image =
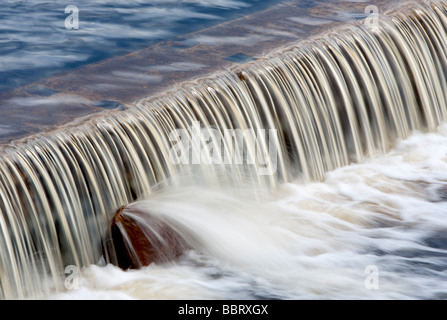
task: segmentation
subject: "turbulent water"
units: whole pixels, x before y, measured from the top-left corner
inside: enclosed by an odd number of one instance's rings
[[[415,7],[410,11],[381,19],[377,30],[366,24],[351,25],[237,69],[225,71],[154,99],[144,99],[128,110],[114,112],[74,127],[5,148],[0,161],[0,298],[50,297],[55,298],[272,298],[286,299],[305,298],[446,298],[446,268],[445,205],[447,198],[446,173],[447,117],[447,7],[443,1]],[[122,271],[110,265],[115,259],[110,236],[110,222],[116,209],[133,202],[133,206],[164,219],[182,235],[192,249],[178,261],[165,265],[152,265],[137,271]]]
[[[307,185],[296,182],[286,183],[272,194],[248,185],[254,197],[238,197],[233,190],[215,189],[187,186],[161,192],[136,205],[152,214],[169,219],[196,247],[178,262],[167,265],[152,265],[137,271],[123,271],[113,266],[89,266],[80,271],[79,288],[49,298],[59,299],[311,299],[446,299],[447,293],[447,125],[442,125],[437,132],[428,134],[418,133],[401,142],[389,153],[328,173],[324,181]],[[377,286],[372,286],[368,280],[376,272]],[[256,195],[263,195],[262,201]]]

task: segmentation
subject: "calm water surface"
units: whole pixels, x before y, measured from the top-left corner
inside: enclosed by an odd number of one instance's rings
[[[252,0],[248,1],[228,0],[211,1],[205,0],[150,0],[128,1],[117,0],[105,1],[41,1],[37,0],[25,1],[8,1],[2,0],[0,6],[0,92],[24,85],[32,81],[87,64],[111,57],[128,53],[174,37],[192,32],[245,15],[278,3],[278,0]],[[65,13],[65,8],[69,5],[75,5],[79,10],[79,29],[67,29],[64,22],[71,12]]]
[[[151,45],[158,42],[196,31],[258,11],[283,2],[279,0],[149,0],[127,1],[119,0],[101,1],[97,0],[85,1],[1,0],[0,5],[0,93],[58,73],[115,56],[122,55]],[[65,13],[65,8],[69,5],[77,6],[79,13],[79,29],[67,29],[65,23],[71,12]],[[321,3],[328,3],[334,1],[312,1],[302,0],[298,6],[311,7]],[[345,19],[341,12],[328,19]],[[351,0],[348,2],[363,2],[360,0]],[[356,19],[365,16],[360,13]]]

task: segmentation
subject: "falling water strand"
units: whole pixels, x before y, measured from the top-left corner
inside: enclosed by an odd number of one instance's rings
[[[406,138],[414,130],[433,130],[446,119],[447,83],[447,5],[440,1],[388,17],[381,17],[379,30],[371,30],[365,25],[354,25],[284,51],[276,56],[245,65],[238,70],[225,72],[160,98],[140,100],[134,108],[21,144],[4,148],[0,163],[0,298],[20,298],[33,297],[55,290],[63,290],[64,267],[69,265],[82,266],[97,263],[102,258],[107,262],[115,262],[109,227],[114,212],[121,206],[151,194],[154,190],[180,184],[189,177],[214,187],[248,181],[258,186],[273,188],[279,183],[299,179],[302,183],[323,179],[326,172],[390,149],[395,140]],[[260,174],[261,166],[274,168],[273,174]],[[273,146],[278,152],[260,162],[259,155],[271,155]],[[254,137],[248,133],[277,133]],[[244,163],[235,164],[234,159],[244,159]],[[173,162],[173,154],[183,161]],[[238,129],[243,139],[234,135]]]

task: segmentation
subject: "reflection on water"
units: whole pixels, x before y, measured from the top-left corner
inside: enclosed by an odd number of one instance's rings
[[[239,17],[282,1],[274,0],[221,0],[217,1],[201,0],[150,0],[130,1],[114,0],[105,2],[100,0],[88,1],[33,1],[2,1],[0,13],[0,92],[26,84],[31,81],[86,64],[114,56],[121,55],[143,48],[160,41],[202,29],[209,26]],[[65,19],[70,15],[63,12],[67,4],[76,5],[79,10],[79,30],[69,30],[65,28]]]
[[[151,45],[158,42],[193,32],[249,14],[283,2],[284,0],[149,0],[132,1],[114,0],[105,2],[100,0],[88,1],[49,1],[34,0],[30,1],[2,1],[0,15],[0,92],[12,89],[42,78],[90,63],[115,56],[122,55]],[[258,40],[251,38],[247,34],[242,34],[238,37],[224,37],[203,36],[182,42],[183,47],[199,43],[210,44],[221,41],[249,46],[255,45]],[[295,22],[313,25],[352,18],[359,19],[365,16],[362,12],[333,12],[323,18],[291,17],[291,28]],[[66,29],[65,20],[71,13],[65,13],[66,4],[75,5],[79,10],[79,29]],[[299,28],[294,27],[292,33],[267,28],[261,31],[274,37],[296,37],[296,33],[300,33]],[[317,5],[328,4],[335,1],[302,0],[295,4],[300,7],[307,8]],[[250,26],[246,25],[247,33],[250,33]],[[348,2],[362,2],[359,0],[348,0]]]

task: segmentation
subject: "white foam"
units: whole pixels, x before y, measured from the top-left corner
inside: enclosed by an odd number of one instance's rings
[[[366,299],[391,299],[440,298],[447,290],[446,272],[447,239],[441,237],[447,230],[447,203],[438,191],[447,185],[447,126],[441,126],[437,133],[428,134],[416,133],[406,140],[401,142],[388,154],[328,173],[325,182],[304,185],[293,183],[282,185],[278,191],[263,199],[240,197],[226,190],[197,187],[187,187],[167,190],[134,205],[171,222],[195,249],[179,262],[164,266],[153,265],[138,271],[122,271],[115,267],[92,266],[82,270],[81,288],[51,297],[57,299],[109,299],[226,299],[241,298]],[[372,289],[364,284],[370,274],[365,273],[371,265],[377,268],[378,289]]]

